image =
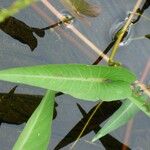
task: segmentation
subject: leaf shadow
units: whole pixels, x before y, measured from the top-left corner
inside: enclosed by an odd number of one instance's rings
[[[101,129],[100,124],[103,122],[113,114],[121,105],[121,101],[116,101],[114,102],[103,102],[101,106],[94,115],[91,120],[87,127],[83,133],[81,137],[82,137],[93,131],[96,133]],[[83,117],[69,132],[56,146],[54,149],[54,150],[58,150],[61,149],[71,143],[75,141],[77,141],[76,140],[84,127],[86,123],[95,109],[97,105],[95,106],[87,113],[86,112],[81,106],[81,105],[77,103],[78,108],[79,110],[83,116]],[[122,150],[122,148],[123,144],[112,136],[108,134],[107,135],[103,137],[100,139],[99,140],[105,148],[107,150]],[[128,146],[124,145],[124,148],[125,146],[127,150],[131,150],[130,149]]]
[[[11,89],[9,93],[0,93],[0,123],[18,124],[21,124],[28,121],[28,120],[34,111],[40,103],[43,97],[42,95],[32,95],[20,94],[16,94],[14,93],[17,86],[16,86],[12,89]],[[55,102],[54,112],[53,119],[55,119],[57,115],[57,112],[56,107],[59,105]]]

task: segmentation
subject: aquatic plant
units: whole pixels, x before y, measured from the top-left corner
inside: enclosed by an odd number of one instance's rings
[[[25,150],[37,148],[43,150],[47,149],[47,148],[51,133],[51,127],[53,115],[55,92],[61,92],[67,94],[85,101],[100,101],[98,107],[100,107],[102,102],[109,101],[114,101],[121,100],[122,104],[120,108],[113,114],[109,120],[103,127],[96,135],[93,139],[93,142],[98,139],[104,136],[114,130],[118,128],[127,122],[137,114],[141,110],[148,116],[150,116],[150,102],[148,101],[149,97],[145,93],[141,93],[141,90],[137,84],[136,86],[136,77],[134,73],[128,69],[122,66],[120,62],[115,61],[114,58],[120,43],[124,37],[130,25],[134,23],[132,19],[134,13],[139,11],[139,7],[141,3],[141,0],[139,0],[135,6],[133,14],[131,13],[125,25],[117,34],[115,39],[109,47],[110,50],[112,46],[112,52],[109,59],[108,64],[110,66],[98,66],[94,65],[74,64],[56,64],[52,65],[52,64],[36,66],[13,68],[0,71],[0,80],[13,82],[17,83],[30,85],[47,89],[47,91],[44,97],[39,105],[30,118],[25,128],[21,134],[13,149],[16,150],[25,149]],[[76,13],[82,15],[95,17],[99,14],[97,10],[95,12],[94,6],[84,0],[75,1],[73,0],[64,1],[63,2],[67,2],[67,4],[72,5],[71,9]],[[29,1],[24,0],[25,3],[17,5],[16,4],[11,7],[11,9],[2,10],[0,13],[1,18],[0,19],[1,23],[6,18],[10,16],[10,12],[15,13],[26,5],[28,5],[33,1]],[[102,59],[101,55],[97,62],[93,63],[96,64]],[[145,35],[146,38],[149,38],[149,35]],[[106,54],[108,51],[108,49],[106,48]],[[60,20],[61,23],[65,23],[63,22]]]

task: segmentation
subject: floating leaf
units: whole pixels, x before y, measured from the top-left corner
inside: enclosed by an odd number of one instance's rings
[[[47,65],[28,67],[23,67],[11,69],[0,71],[0,80],[9,81],[17,83],[21,83],[40,87],[53,90],[56,91],[60,91],[64,93],[69,94],[77,98],[87,100],[91,100],[95,101],[100,99],[108,101],[120,99],[123,99],[130,96],[132,93],[130,86],[131,83],[135,81],[135,76],[128,70],[124,68],[120,67],[98,66],[89,65],[73,64],[63,64],[58,65]]]
[[[144,36],[147,38],[150,39],[150,34],[148,34]]]
[[[13,148],[13,150],[36,150],[34,149],[46,150],[49,143],[49,139],[51,135],[51,129],[53,114],[54,102],[55,92],[51,91],[48,90],[37,109],[35,111],[27,123],[19,138]]]
[[[96,137],[95,135],[92,141],[93,141],[93,142],[109,133],[118,128],[126,123],[132,118],[136,115],[135,114],[139,111],[139,109],[135,104],[128,100],[125,100],[122,105],[110,118],[103,127],[96,135]]]
[[[132,97],[131,95],[128,99],[134,103],[136,105],[138,105],[136,106],[140,109],[146,114],[150,117],[150,102],[148,98],[143,95],[142,96],[138,94],[133,92]]]

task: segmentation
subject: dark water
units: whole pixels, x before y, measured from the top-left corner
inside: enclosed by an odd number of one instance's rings
[[[13,17],[23,22],[27,25],[26,29],[31,33],[30,36],[35,37],[38,44],[32,50],[30,45],[16,38],[15,39],[2,31],[0,31],[0,65],[1,69],[10,67],[21,66],[25,66],[52,63],[50,64],[59,63],[81,63],[92,64],[98,57],[94,52],[74,35],[69,29],[63,27],[59,27],[54,31],[46,31],[44,37],[40,37],[31,30],[31,27],[40,29],[50,25],[58,21],[58,19],[41,3],[37,3],[37,6],[43,10],[54,22],[47,22],[31,7],[24,9]],[[117,24],[124,21],[129,11],[131,11],[136,1],[122,0],[107,1],[97,0],[97,3],[101,5],[101,15],[96,18],[88,19],[91,25],[87,25],[86,22],[76,20],[74,24],[78,29],[100,48],[104,50],[111,42],[110,29]],[[63,95],[56,98],[56,101],[58,105],[56,108],[57,112],[57,116],[53,122],[53,134],[51,143],[49,147],[50,150],[54,148],[69,132],[76,124],[81,123],[75,129],[74,135],[78,135],[81,128],[86,121],[82,119],[97,103],[86,102],[73,98],[67,95]],[[121,47],[116,57],[120,61],[126,66],[132,69],[137,75],[140,78],[150,54],[150,41],[147,39],[141,40],[133,41],[126,45]],[[92,150],[104,150],[109,143],[110,150],[113,150],[116,145],[115,150],[121,150],[120,146],[123,141],[126,130],[126,126],[118,129],[111,134],[112,136],[108,135],[105,139],[98,141],[93,144],[90,142],[96,131],[101,127],[102,120],[107,119],[101,118],[98,123],[93,123],[87,131],[85,136],[81,138],[75,147],[78,150],[85,150],[83,149]],[[142,113],[139,113],[134,119],[132,130],[128,146],[130,149],[137,150],[149,150],[150,144],[149,118]],[[13,145],[25,124],[19,125],[14,125],[3,123],[2,122],[0,130],[0,149],[5,150],[11,150]],[[136,37],[150,33],[150,21],[143,18],[142,18],[131,28],[131,38]],[[43,95],[45,91],[43,90],[32,87],[20,85],[16,90],[16,93],[32,94],[37,95]],[[0,93],[7,93],[15,84],[0,82]],[[60,5],[59,1],[51,0],[52,4],[63,13],[65,9]],[[0,0],[0,8],[9,6],[14,0],[5,1],[7,0]],[[69,143],[73,140],[72,133],[74,130],[68,135],[67,142]],[[147,9],[144,13],[145,16],[150,16],[150,9]],[[64,150],[69,149],[71,145],[63,144],[65,145]],[[145,80],[146,83],[150,81],[149,75]],[[118,102],[112,109],[112,111],[116,109]],[[29,42],[32,43],[33,39]]]

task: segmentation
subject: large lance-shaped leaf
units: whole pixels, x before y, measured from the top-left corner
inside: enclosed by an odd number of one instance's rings
[[[94,137],[92,141],[93,142],[109,133],[118,128],[126,123],[132,118],[134,117],[136,113],[140,110],[135,104],[128,100],[125,100],[122,105],[110,118],[103,127]]]
[[[138,105],[136,106],[140,109],[146,114],[150,117],[150,100],[146,97],[143,95],[140,96],[140,95],[134,92],[133,91],[132,96],[131,95],[128,99],[134,103],[136,105]]]
[[[130,96],[132,93],[130,86],[131,83],[135,81],[135,76],[128,70],[124,68],[120,67],[98,66],[89,65],[71,64],[65,64],[61,65],[48,65],[28,67],[23,67],[11,69],[0,71],[0,80],[11,81],[11,82],[20,83],[36,86],[56,91],[60,91],[64,93],[69,94],[77,98],[83,99],[86,100],[91,100],[95,101],[100,99],[108,101],[112,100],[123,99]]]
[[[55,92],[51,91],[48,90],[46,94],[38,107],[32,115],[28,121],[23,131],[19,137],[19,138],[13,148],[13,150],[33,150],[37,149],[42,150],[46,150],[48,146],[50,137],[51,136],[51,132],[52,120],[53,116],[54,102]]]

